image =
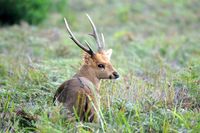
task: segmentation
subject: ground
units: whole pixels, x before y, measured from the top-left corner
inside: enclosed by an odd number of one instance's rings
[[[29,25],[23,21],[20,25],[6,26],[0,28],[0,128],[2,132],[11,131],[22,132],[35,130],[38,132],[124,132],[198,132],[200,129],[200,71],[200,36],[199,32],[200,26],[200,3],[196,0],[187,1],[181,0],[174,1],[170,0],[134,0],[116,1],[112,0],[95,2],[88,0],[81,2],[71,0],[68,12],[63,14],[52,14],[45,22],[37,26]],[[115,81],[107,80],[101,82],[101,111],[99,115],[100,119],[100,124],[77,122],[69,122],[59,113],[63,107],[54,106],[52,102],[54,94],[60,84],[71,77],[78,69],[82,62],[82,52],[69,38],[64,25],[63,17],[67,18],[73,30],[78,38],[83,41],[86,40],[93,41],[87,34],[91,32],[90,25],[84,13],[88,13],[92,18],[99,30],[104,33],[106,44],[106,48],[113,48],[113,54],[111,58],[113,66],[117,69],[120,74],[120,79]],[[30,122],[24,121],[14,113],[19,109],[23,109],[28,113],[34,116],[38,116],[39,120]],[[91,46],[95,49],[95,45]]]

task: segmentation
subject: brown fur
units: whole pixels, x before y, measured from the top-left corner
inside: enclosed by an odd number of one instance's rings
[[[84,62],[80,69],[71,79],[66,81],[60,86],[56,92],[54,97],[54,101],[57,101],[63,104],[70,112],[71,113],[76,113],[81,121],[87,121],[89,122],[98,121],[98,119],[96,113],[99,109],[99,99],[100,101],[99,94],[100,80],[103,79],[114,79],[117,77],[112,73],[116,72],[109,60],[112,51],[100,51],[91,56],[91,55],[85,53],[84,58]],[[99,68],[98,65],[102,63],[105,67],[105,69]]]

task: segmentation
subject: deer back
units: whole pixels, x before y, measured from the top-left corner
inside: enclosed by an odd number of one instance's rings
[[[81,121],[90,121],[88,122],[96,121],[97,119],[95,115],[96,113],[95,108],[97,109],[99,108],[99,104],[98,101],[99,95],[98,93],[91,82],[87,78],[83,77],[78,77],[74,78],[64,82],[58,89],[54,97],[54,102],[57,101],[58,101],[63,104],[66,108],[68,110],[71,112],[76,113],[76,115],[78,115]]]

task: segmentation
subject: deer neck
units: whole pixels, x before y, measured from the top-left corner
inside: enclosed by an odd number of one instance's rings
[[[96,88],[98,90],[99,90],[100,84],[100,79],[99,79],[94,75],[96,75],[92,68],[87,65],[83,65],[80,69],[79,72],[78,72],[73,76],[76,77],[84,77],[91,81]]]

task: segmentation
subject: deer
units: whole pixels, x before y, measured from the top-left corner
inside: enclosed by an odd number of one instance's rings
[[[68,23],[66,19],[64,18],[65,25],[70,38],[76,45],[84,51],[83,59],[83,63],[79,70],[76,73],[71,79],[67,80],[59,86],[54,96],[53,102],[55,103],[56,102],[60,103],[65,107],[66,107],[70,114],[76,114],[76,115],[80,121],[93,122],[98,122],[97,110],[98,111],[99,110],[100,98],[99,92],[100,90],[100,83],[102,79],[115,79],[119,78],[119,75],[115,68],[112,65],[110,61],[111,56],[112,52],[112,49],[106,50],[105,49],[105,42],[103,33],[101,33],[101,40],[99,37],[99,33],[98,33],[95,25],[91,18],[87,13],[86,15],[91,25],[92,29],[92,33],[88,35],[92,36],[97,46],[97,52],[93,51],[90,45],[87,41],[85,41],[86,47],[76,38],[70,28]]]

